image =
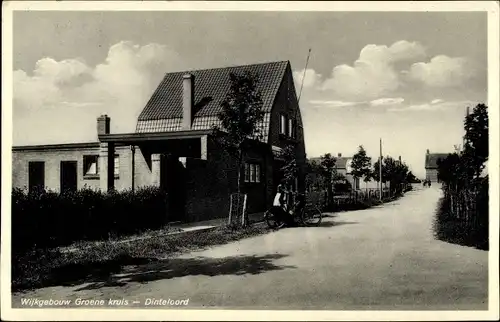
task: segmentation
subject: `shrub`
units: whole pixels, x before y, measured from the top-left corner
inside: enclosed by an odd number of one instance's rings
[[[452,198],[458,198],[453,194],[446,190],[443,197],[439,202],[433,226],[435,237],[441,240],[462,245],[470,246],[485,250],[489,250],[489,240],[488,236],[489,226],[488,218],[489,214],[488,187],[488,177],[477,182],[471,182],[470,189],[477,192],[470,194],[470,200],[460,200],[461,204],[475,205],[474,207],[470,207],[468,212],[464,211],[456,212],[453,206],[458,202],[452,202]],[[465,209],[464,206],[459,209]]]
[[[152,187],[145,187],[136,191],[128,190],[119,192],[113,191],[106,193],[85,188],[75,192],[67,192],[59,193],[43,190],[28,192],[15,188],[12,192],[12,248],[14,253],[24,252],[33,249],[48,248],[67,245],[73,242],[81,240],[95,240],[137,233],[149,229],[159,228],[168,222],[166,194],[158,188]]]

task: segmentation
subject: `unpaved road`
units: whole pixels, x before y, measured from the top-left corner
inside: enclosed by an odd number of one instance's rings
[[[76,286],[62,286],[46,288],[13,296],[13,307],[21,307],[20,298],[67,299],[127,299],[130,307],[144,306],[146,299],[189,299],[187,308],[210,307],[248,309],[279,309],[384,310],[391,309],[430,310],[487,309],[488,271],[488,252],[438,241],[433,238],[431,229],[433,216],[440,194],[437,187],[410,192],[400,200],[367,210],[341,213],[325,218],[322,226],[314,228],[290,228],[156,263],[140,264],[125,268],[122,275]],[[133,300],[141,302],[132,305]]]

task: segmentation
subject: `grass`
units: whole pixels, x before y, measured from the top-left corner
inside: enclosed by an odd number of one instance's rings
[[[92,245],[92,247],[78,247],[74,252],[63,252],[59,249],[41,250],[34,250],[22,255],[12,255],[12,291],[14,292],[50,286],[61,285],[61,281],[64,277],[53,272],[64,270],[64,268],[81,265],[90,265],[113,262],[120,263],[120,259],[146,259],[150,261],[154,261],[184,253],[243,239],[270,232],[266,225],[254,225],[246,228],[238,229],[222,226],[209,230],[188,232],[183,234],[167,235],[154,235],[150,238],[136,240],[129,242],[106,241]]]
[[[174,226],[166,226],[160,229],[150,229],[143,232],[130,235],[126,236],[118,236],[112,235],[106,240],[89,241],[81,240],[83,241],[78,241],[69,246],[61,247],[58,249],[62,252],[70,251],[98,246],[105,243],[120,243],[155,237],[160,237],[169,234],[180,232],[182,232],[182,229]]]

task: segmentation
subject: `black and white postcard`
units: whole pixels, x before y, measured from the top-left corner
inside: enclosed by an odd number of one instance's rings
[[[4,1],[2,17],[2,207],[1,289],[2,320],[498,320],[498,235],[499,5],[496,1],[396,2],[316,2]]]

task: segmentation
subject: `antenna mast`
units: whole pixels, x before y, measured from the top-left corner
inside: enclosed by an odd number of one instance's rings
[[[300,90],[298,100],[299,103],[303,87],[306,74],[308,64],[311,52],[311,48],[309,48],[308,54],[305,67]]]

